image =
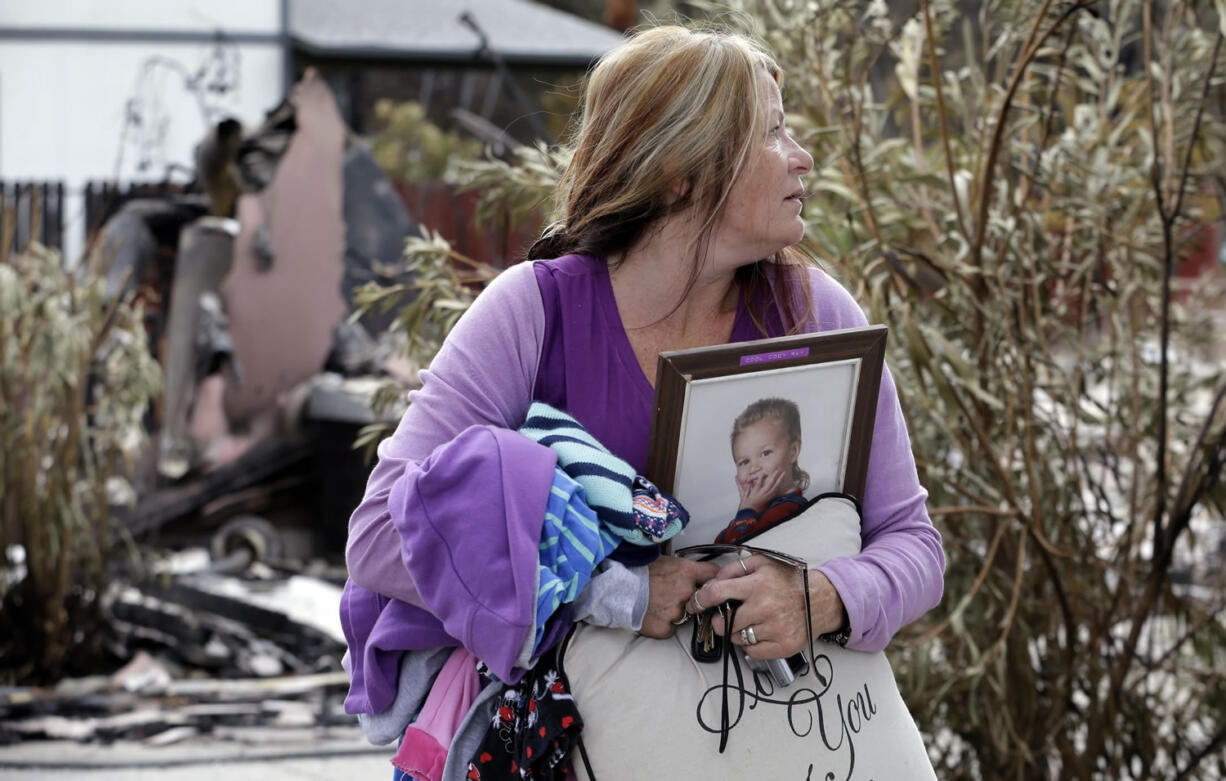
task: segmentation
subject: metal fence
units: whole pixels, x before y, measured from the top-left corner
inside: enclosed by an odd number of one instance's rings
[[[37,181],[0,181],[0,257],[19,251],[32,241],[63,251],[65,247],[65,233],[84,216],[84,233],[82,237],[88,246],[102,226],[129,201],[138,198],[160,198],[181,195],[186,191],[184,185],[166,182],[142,183],[121,183],[110,181],[90,181],[79,191],[69,192],[63,182]],[[79,195],[82,200],[69,206],[73,195]]]
[[[0,182],[0,224],[2,231],[0,256],[19,250],[33,241],[59,249],[63,249],[65,188],[62,182]]]
[[[87,246],[106,222],[120,210],[124,204],[131,200],[139,198],[163,198],[181,195],[186,191],[184,185],[167,182],[139,183],[128,183],[122,184],[111,181],[91,181],[84,186],[83,195]]]

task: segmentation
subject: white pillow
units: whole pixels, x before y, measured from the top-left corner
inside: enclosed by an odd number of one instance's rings
[[[732,727],[725,752],[718,753],[723,664],[695,662],[689,653],[690,625],[684,625],[672,639],[644,638],[632,632],[579,624],[566,651],[563,664],[585,724],[582,735],[596,778],[605,781],[651,778],[752,781],[759,779],[908,781],[936,779],[918,730],[902,699],[884,653],[862,653],[818,642],[816,678],[811,670],[780,691],[770,691],[769,680],[759,689],[742,658],[747,691],[738,723],[739,697],[735,688],[728,691]],[[830,558],[860,551],[859,518],[853,504],[844,499],[824,499],[798,516],[754,538],[747,544],[791,553],[816,566]],[[580,778],[588,777],[576,751],[572,762]],[[730,670],[730,685],[737,683]]]

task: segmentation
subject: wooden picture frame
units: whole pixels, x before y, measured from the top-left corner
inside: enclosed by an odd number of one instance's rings
[[[807,499],[830,490],[863,496],[883,365],[887,327],[876,325],[859,328],[798,335],[661,353],[658,360],[654,411],[646,474],[660,489],[675,496],[691,513],[690,525],[673,541],[676,546],[708,543],[736,514],[741,496],[732,455],[734,421],[753,401],[778,398],[793,403],[800,416],[799,454],[793,461],[810,484],[801,494]]]

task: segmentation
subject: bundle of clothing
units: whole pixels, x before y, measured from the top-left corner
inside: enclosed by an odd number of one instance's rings
[[[537,402],[518,432],[487,426],[470,427],[400,478],[390,492],[389,511],[402,540],[402,556],[425,607],[394,600],[347,582],[340,614],[349,649],[344,663],[351,683],[345,711],[357,715],[369,740],[379,745],[401,739],[393,764],[413,779],[562,778],[567,771],[565,758],[583,726],[555,651],[577,619],[622,626],[643,612],[644,587],[584,589],[596,577],[607,583],[643,577],[628,568],[652,562],[663,544],[689,522],[684,509],[593,438],[573,417]]]

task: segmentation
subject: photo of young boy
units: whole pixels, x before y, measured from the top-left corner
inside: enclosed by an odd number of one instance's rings
[[[752,541],[752,535],[800,512],[815,495],[843,489],[856,391],[859,379],[859,362],[847,360],[691,380],[687,387],[672,495],[688,509],[691,523],[674,538],[674,546]]]
[[[733,461],[736,469],[735,482],[739,496],[739,507],[732,521],[716,537],[715,542],[731,544],[771,527],[799,513],[807,504],[804,494],[810,483],[810,475],[798,465],[802,443],[800,410],[796,403],[785,399],[772,397],[757,400],[744,409],[734,421],[730,437]]]

